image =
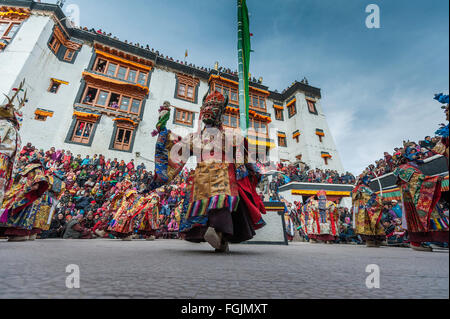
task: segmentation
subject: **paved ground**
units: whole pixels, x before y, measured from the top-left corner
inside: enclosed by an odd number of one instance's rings
[[[269,298],[273,299],[326,298],[449,298],[449,251],[428,253],[399,248],[366,248],[362,246],[295,243],[288,246],[253,245],[233,245],[231,255],[214,254],[207,244],[198,245],[176,240],[142,241],[125,242],[117,240],[91,240],[85,241],[39,240],[34,242],[16,243],[0,242],[0,298],[188,298],[213,299]],[[366,289],[366,266],[370,264],[378,264],[381,272],[380,289]],[[77,264],[80,268],[80,289],[66,289],[66,266],[70,264]]]

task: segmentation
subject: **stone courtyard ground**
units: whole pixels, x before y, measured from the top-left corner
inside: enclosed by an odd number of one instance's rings
[[[368,248],[364,246],[294,243],[287,246],[257,245],[232,245],[230,255],[215,254],[207,244],[193,244],[178,240],[136,241],[128,242],[117,240],[40,240],[22,243],[10,243],[0,240],[0,298],[156,298],[237,299],[256,298],[263,299],[342,298],[449,298],[449,250],[430,253],[418,252],[403,248]],[[379,265],[380,271],[380,289],[370,289],[366,288],[366,267],[371,264]],[[80,289],[67,289],[66,284],[66,267],[70,264],[78,265],[80,272]]]

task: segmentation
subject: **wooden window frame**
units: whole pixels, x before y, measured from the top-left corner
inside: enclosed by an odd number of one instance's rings
[[[59,90],[60,86],[61,88],[61,83],[57,82],[52,79],[50,81],[50,85],[47,91],[50,93],[55,94],[57,94]],[[54,84],[56,84],[57,85],[56,92],[51,92],[51,90]]]
[[[291,105],[287,106],[289,118],[291,118],[297,114],[296,102],[292,103]]]
[[[177,85],[175,95],[176,98],[180,99],[194,103],[196,102],[197,91],[199,86],[199,80],[194,78],[192,78],[183,74],[176,74],[177,81]],[[180,88],[183,86],[185,87],[184,94],[180,92]],[[192,96],[189,96],[188,92],[189,94],[190,88],[192,91]]]
[[[287,147],[287,140],[286,136],[282,137],[284,136],[277,136],[278,138],[278,146],[281,147]]]
[[[119,63],[115,61],[112,61],[102,56],[98,56],[95,62],[93,67],[93,71],[119,80],[135,84],[146,86],[147,84],[149,73],[145,72],[140,69],[131,67],[124,64]],[[98,65],[100,61],[101,60],[106,61],[106,64],[103,72],[97,71]],[[117,66],[113,76],[107,73],[107,72],[111,63]],[[121,67],[126,69],[126,71],[124,79],[119,78],[118,75],[119,71]],[[129,75],[130,71],[136,71],[136,75],[135,80],[134,82],[128,80]],[[139,78],[140,74],[144,74],[145,83],[143,84],[139,83]]]
[[[38,114],[35,114],[35,120],[45,122],[47,120],[47,116],[43,116]]]
[[[306,99],[308,109],[309,113],[313,114],[318,115],[318,114],[316,103],[318,102],[310,99]],[[313,108],[313,110],[311,110],[310,104],[312,104]]]
[[[328,165],[328,159],[330,158],[323,158],[325,163],[325,165],[329,166]]]
[[[115,135],[113,142],[113,148],[114,150],[127,152],[130,151],[131,147],[133,143],[133,137],[135,129],[134,127],[122,124],[117,124],[117,127]],[[127,131],[131,132],[130,133],[129,144],[125,144],[122,140],[122,143],[117,141],[121,130],[124,130],[123,139],[124,140]]]
[[[219,92],[224,95],[224,90],[228,90],[229,94],[229,101],[233,104],[239,104],[239,89],[231,85],[220,82],[214,82],[214,90]],[[249,94],[249,107],[252,109],[258,110],[260,111],[267,112],[267,100],[265,96],[261,94],[257,94],[253,92]],[[255,96],[258,100],[258,106],[254,106],[253,103],[253,99]],[[236,94],[236,100],[233,100],[232,97],[231,92],[237,93]],[[263,100],[264,102],[264,108],[260,108],[260,101]]]
[[[20,27],[17,29],[20,29],[21,22],[4,20],[0,20],[0,23],[4,23],[8,25],[7,26],[4,32],[0,35],[0,39],[11,40],[12,38],[17,32],[12,36],[7,36],[10,32],[13,26],[13,25],[17,25]]]
[[[176,124],[193,127],[194,112],[178,108],[175,108],[174,121],[175,125]],[[183,120],[184,115],[186,115],[186,120]],[[181,119],[178,115],[178,114],[182,114]]]
[[[71,49],[67,49],[66,51],[63,59],[68,62],[71,62],[73,60],[75,53],[75,51]],[[73,53],[72,54],[69,58],[69,53]]]
[[[268,127],[267,123],[264,122],[259,120],[254,120],[256,119],[251,118],[249,122],[249,130],[252,130],[254,135],[259,137],[263,137],[267,138],[268,136]],[[266,128],[265,133],[257,132],[254,124],[255,122],[259,123],[262,127],[263,124],[265,128]]]
[[[279,121],[284,121],[284,110],[279,109],[275,109],[275,119]]]
[[[249,107],[253,109],[266,112],[267,108],[267,102],[265,97],[264,96],[260,94],[250,93],[249,96]],[[258,106],[255,106],[253,103],[254,98],[257,98],[258,102]],[[264,102],[264,108],[261,108],[260,106],[261,98]]]
[[[61,46],[61,43],[56,36],[56,35],[53,34],[52,37],[53,41],[49,42],[50,49],[56,54],[57,54]]]
[[[135,96],[121,93],[93,85],[88,84],[86,87],[81,100],[81,104],[85,104],[106,109],[113,110],[124,113],[138,116],[141,112],[144,98],[139,98]],[[97,93],[91,103],[85,103],[84,101],[88,93],[89,89],[96,89]],[[113,94],[119,95],[119,100],[118,102],[119,108],[114,108],[109,105],[112,93]],[[101,91],[109,92],[108,93],[105,106],[98,104],[98,100],[100,96]],[[130,103],[127,111],[120,109],[123,97],[130,98]],[[140,102],[139,109],[137,113],[131,112],[133,101],[138,99]]]
[[[230,119],[229,124],[224,124],[224,126],[228,128],[235,129],[239,127],[239,117],[236,116],[232,114],[227,113],[225,114],[224,115],[224,116],[228,116]],[[231,126],[231,119],[232,117],[236,119],[236,126]]]
[[[148,79],[149,73],[141,71],[142,70],[139,70],[136,78],[136,83],[140,85],[146,86],[148,82]],[[144,76],[144,82],[143,84],[139,83],[139,77],[142,73]]]
[[[299,137],[301,136],[297,136],[293,138],[295,139],[298,144],[299,142]]]
[[[83,118],[77,118],[76,121],[74,129],[72,135],[70,139],[71,142],[80,144],[89,145],[91,138],[95,128],[96,121]],[[83,122],[86,124],[81,134],[81,138],[76,137],[77,129],[80,123],[82,123]],[[83,133],[84,133],[87,126],[87,124],[91,124],[91,130],[88,137],[83,137]],[[88,139],[87,140],[87,141],[84,140]]]

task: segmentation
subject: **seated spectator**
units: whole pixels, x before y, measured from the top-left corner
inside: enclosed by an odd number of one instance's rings
[[[92,239],[92,232],[81,225],[81,223],[83,219],[83,215],[78,215],[69,222],[68,223],[65,230],[63,238],[66,239]]]
[[[65,230],[66,222],[65,217],[63,213],[60,213],[53,217],[50,227],[51,228],[47,231],[43,231],[40,237],[41,239],[50,238],[62,238]]]

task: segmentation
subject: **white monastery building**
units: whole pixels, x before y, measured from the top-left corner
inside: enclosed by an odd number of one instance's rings
[[[195,66],[160,55],[158,51],[137,45],[124,42],[100,32],[69,26],[65,15],[59,6],[31,1],[0,0],[0,93],[9,94],[25,78],[29,101],[24,110],[24,120],[21,131],[23,144],[30,142],[35,146],[46,150],[53,146],[57,149],[69,150],[74,154],[88,155],[103,154],[106,158],[144,162],[148,168],[152,168],[156,138],[151,136],[158,120],[158,109],[166,101],[170,102],[172,110],[168,128],[180,133],[197,130],[199,113],[203,97],[210,88],[228,95],[230,102],[223,120],[225,126],[239,128],[238,97],[238,78],[236,73],[217,67],[210,69]],[[295,161],[300,160],[312,168],[331,169],[343,172],[343,167],[321,105],[321,89],[311,86],[305,81],[295,82],[282,93],[270,89],[254,78],[250,83],[250,127],[259,129],[259,133],[249,133],[249,141],[252,146],[263,145],[270,147],[270,159]]]

